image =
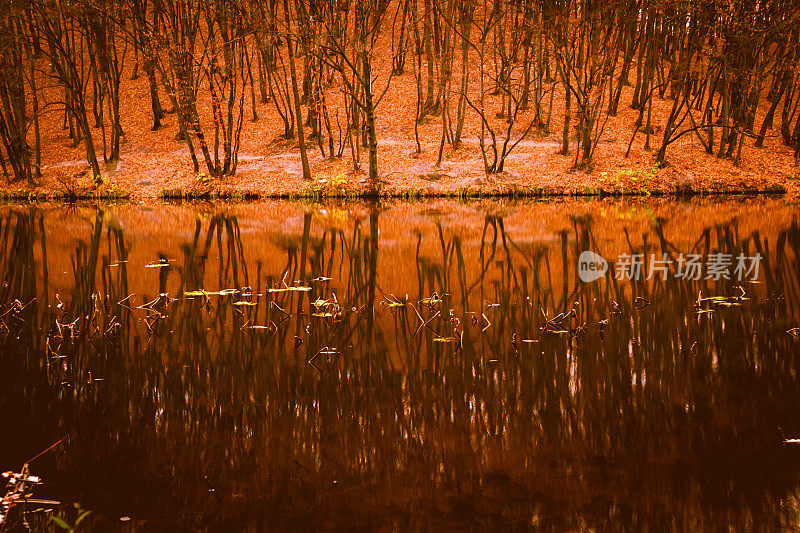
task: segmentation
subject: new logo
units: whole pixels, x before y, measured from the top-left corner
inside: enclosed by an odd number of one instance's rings
[[[608,265],[605,259],[599,255],[591,251],[586,250],[580,254],[578,262],[578,271],[580,279],[584,282],[592,282],[604,276],[608,269]]]

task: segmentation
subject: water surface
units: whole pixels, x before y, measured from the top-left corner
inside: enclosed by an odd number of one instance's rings
[[[0,469],[14,469],[62,437],[64,442],[30,464],[43,480],[35,496],[79,504],[93,512],[83,525],[93,530],[426,529],[769,529],[797,527],[800,516],[800,448],[781,440],[800,435],[799,319],[800,235],[796,205],[784,200],[759,199],[727,201],[593,201],[303,205],[290,203],[93,207],[5,206],[0,213]],[[762,255],[758,279],[677,279],[674,275],[616,279],[614,259],[627,255]],[[612,261],[607,276],[588,284],[578,278],[578,256],[588,249]]]

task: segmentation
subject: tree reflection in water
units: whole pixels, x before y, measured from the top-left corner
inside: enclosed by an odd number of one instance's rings
[[[179,227],[156,228],[131,222],[146,216],[139,208],[55,210],[34,207],[4,208],[0,220],[0,305],[0,427],[10,428],[0,447],[3,467],[16,468],[35,451],[68,434],[66,443],[38,461],[35,468],[50,484],[42,490],[95,511],[90,525],[99,530],[128,526],[216,529],[543,527],[561,529],[668,529],[783,527],[797,523],[798,451],[781,444],[779,428],[800,434],[796,338],[787,332],[798,325],[800,232],[789,205],[767,200],[700,226],[676,220],[672,204],[655,204],[645,222],[601,217],[594,207],[566,203],[558,209],[562,228],[536,232],[507,222],[524,212],[530,221],[555,214],[544,205],[412,206],[267,206],[260,216],[170,206],[146,215],[166,226],[179,214]],[[743,284],[748,299],[697,313],[698,295],[740,295],[737,281],[650,279],[583,283],[576,278],[576,257],[586,249],[608,258],[624,253],[763,254],[761,284]],[[754,211],[778,215],[741,225]],[[716,206],[699,204],[693,214],[714,213]]]

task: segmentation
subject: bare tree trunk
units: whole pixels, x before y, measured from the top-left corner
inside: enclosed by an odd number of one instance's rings
[[[294,103],[299,147],[302,167],[303,179],[307,180],[311,180],[311,175],[306,150],[304,130],[297,79],[294,54],[291,37],[289,35],[291,25],[288,0],[283,0],[285,21],[287,28],[287,33],[286,37]]]

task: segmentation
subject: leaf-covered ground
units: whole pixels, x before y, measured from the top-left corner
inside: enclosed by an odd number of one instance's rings
[[[509,156],[503,175],[485,176],[479,145],[480,123],[477,114],[468,110],[462,146],[455,151],[446,146],[442,166],[435,167],[441,134],[440,116],[427,117],[418,127],[422,154],[415,155],[414,121],[416,97],[414,73],[410,71],[393,79],[376,115],[382,193],[443,195],[467,191],[486,193],[587,194],[608,193],[741,192],[785,189],[794,196],[798,191],[792,150],[782,144],[778,130],[769,130],[763,149],[755,148],[752,137],[745,140],[740,164],[707,154],[693,134],[686,134],[667,150],[667,166],[652,174],[654,159],[672,101],[654,96],[652,150],[644,150],[645,135],[638,133],[628,158],[624,157],[639,111],[630,108],[632,88],[624,89],[617,116],[609,118],[595,154],[592,171],[572,171],[575,153],[560,155],[563,119],[563,92],[556,83],[548,131],[532,131]],[[193,172],[186,144],[176,139],[177,115],[168,113],[161,129],[153,132],[147,77],[130,78],[133,61],[129,61],[121,92],[122,123],[125,135],[119,163],[103,165],[106,190],[129,193],[133,199],[155,198],[169,190],[171,195],[214,193],[236,195],[248,193],[263,196],[358,192],[366,187],[368,162],[362,149],[360,169],[355,169],[348,147],[340,159],[323,158],[315,140],[308,143],[313,181],[303,181],[296,139],[282,139],[283,126],[272,103],[256,103],[257,121],[253,121],[248,92],[237,175],[215,179]],[[83,144],[74,147],[63,124],[60,91],[52,88],[43,93],[48,104],[42,117],[42,178],[35,191],[50,194],[79,189],[89,184]],[[213,137],[210,101],[201,101],[199,108],[206,135]],[[332,121],[342,100],[337,85],[326,89]],[[521,114],[514,131],[521,132],[533,117],[533,109]],[[379,72],[389,72],[390,57],[378,57]],[[6,192],[27,193],[26,186],[4,185]],[[500,107],[499,96],[489,96],[487,108]],[[102,134],[96,129],[97,152],[102,156]],[[755,123],[758,129],[766,109],[763,104]],[[504,130],[501,118],[492,118],[500,132]],[[545,118],[549,111],[549,98],[542,103]],[[169,99],[161,93],[162,106],[169,109]],[[472,80],[480,75],[473,67]],[[199,90],[201,98],[209,91]]]

